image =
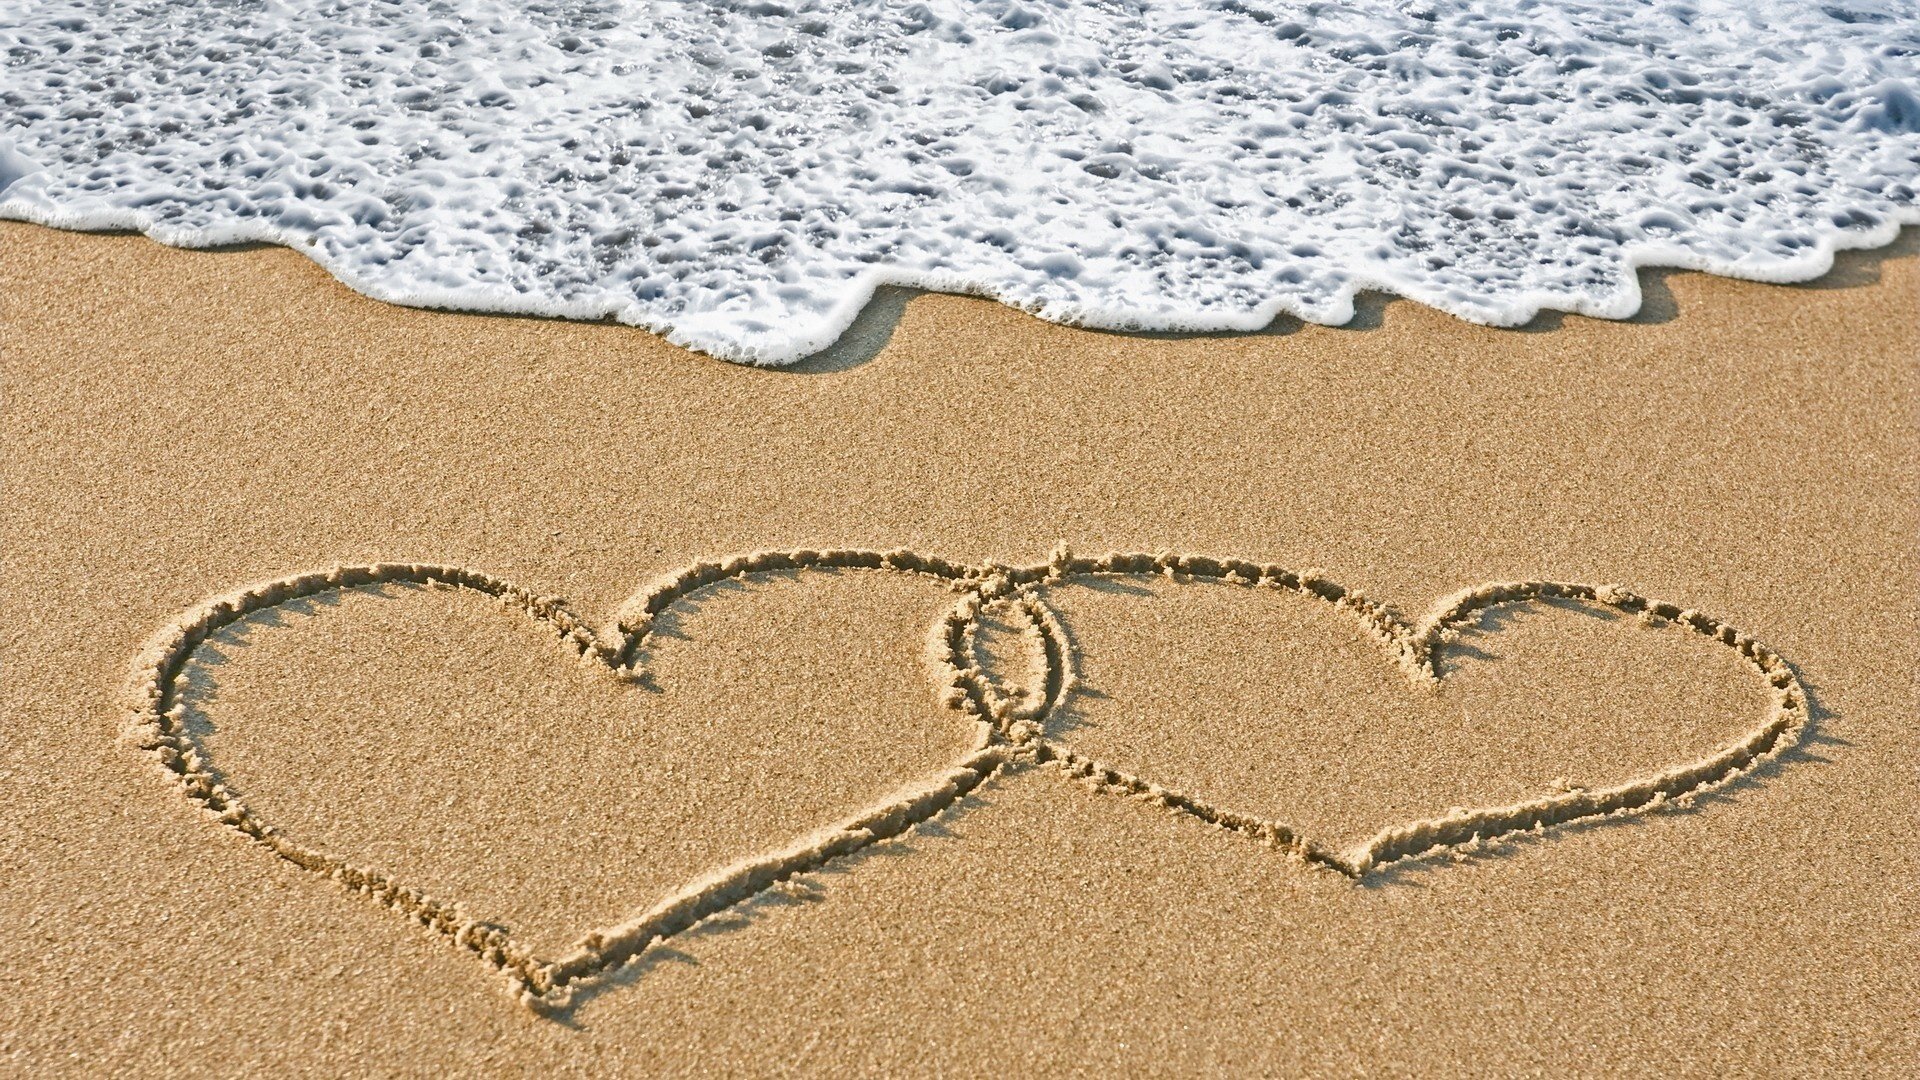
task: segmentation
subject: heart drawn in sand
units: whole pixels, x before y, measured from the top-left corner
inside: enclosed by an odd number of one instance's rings
[[[1314,572],[1299,572],[1237,560],[1172,554],[1117,554],[1080,559],[1061,549],[1048,565],[1011,570],[985,587],[966,624],[952,627],[969,658],[979,651],[974,636],[982,614],[1012,615],[1040,639],[1050,665],[1037,706],[1018,693],[1008,694],[976,664],[951,692],[971,695],[976,713],[992,718],[1005,737],[1041,763],[1054,766],[1104,791],[1136,797],[1283,850],[1313,864],[1358,880],[1391,863],[1444,850],[1458,850],[1503,835],[1655,809],[1725,783],[1801,741],[1809,721],[1808,697],[1790,665],[1757,640],[1718,619],[1678,605],[1645,598],[1618,586],[1548,581],[1492,582],[1445,597],[1426,617],[1412,623],[1385,607]],[[1442,662],[1458,634],[1491,608],[1572,603],[1610,610],[1694,634],[1728,649],[1767,688],[1769,705],[1754,726],[1708,754],[1603,788],[1560,790],[1512,803],[1457,809],[1439,816],[1388,824],[1360,842],[1339,849],[1291,824],[1216,805],[1195,795],[1076,751],[1069,738],[1047,734],[1045,721],[1073,685],[1067,630],[1044,594],[1047,588],[1086,580],[1130,577],[1201,581],[1292,593],[1348,616],[1417,687],[1435,687],[1442,681]]]
[[[157,635],[136,661],[133,736],[218,820],[294,865],[335,880],[434,930],[503,974],[523,1002],[555,1008],[656,943],[786,881],[929,821],[1008,765],[1028,762],[1196,818],[1351,878],[1360,879],[1389,863],[1467,846],[1506,834],[1652,810],[1733,780],[1800,741],[1810,721],[1806,694],[1790,664],[1755,639],[1710,616],[1611,586],[1545,581],[1492,583],[1456,593],[1417,623],[1318,575],[1238,560],[1175,554],[1075,557],[1062,545],[1046,563],[965,565],[908,551],[847,550],[763,552],[689,566],[644,590],[623,607],[611,630],[596,632],[561,602],[469,568],[389,562],[277,578],[210,601],[184,613]],[[254,614],[321,594],[391,583],[446,586],[478,592],[522,612],[585,661],[638,680],[656,618],[680,601],[726,580],[818,570],[861,570],[913,575],[945,582],[960,595],[932,629],[928,651],[942,702],[974,722],[978,737],[958,761],[887,799],[765,853],[714,868],[619,924],[587,933],[564,955],[542,958],[504,928],[470,917],[456,904],[287,834],[248,808],[213,767],[208,750],[185,719],[185,678],[198,649],[220,630]],[[1442,679],[1440,661],[1456,632],[1489,608],[1544,603],[1574,603],[1605,608],[1689,631],[1728,648],[1768,688],[1770,706],[1753,727],[1712,753],[1608,788],[1554,791],[1507,805],[1477,807],[1386,826],[1366,840],[1338,850],[1286,823],[1229,810],[1088,757],[1046,733],[1045,722],[1073,688],[1072,649],[1061,617],[1045,598],[1046,589],[1078,580],[1162,576],[1289,592],[1325,603],[1351,617],[1416,684],[1435,685]],[[990,674],[982,657],[981,625],[990,618],[1018,625],[1042,675],[1035,690],[1009,692]]]

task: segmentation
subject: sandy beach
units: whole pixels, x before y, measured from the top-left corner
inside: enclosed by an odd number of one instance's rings
[[[0,914],[15,935],[0,1018],[0,1070],[25,1075],[896,1074],[1900,1074],[1920,1052],[1920,818],[1915,817],[1920,613],[1920,248],[1915,229],[1801,287],[1644,270],[1645,309],[1631,322],[1553,315],[1504,331],[1377,296],[1343,329],[1287,320],[1247,335],[1114,334],[1054,325],[985,299],[886,289],[841,345],[790,370],[729,365],[624,325],[413,310],[363,298],[290,249],[201,250],[0,222],[6,668]],[[1706,760],[1778,719],[1782,695],[1800,694],[1754,766],[1643,813],[1579,819],[1348,874],[1333,858],[1405,823],[1614,789]],[[1077,558],[1132,552],[1243,561],[1249,568],[1049,580],[1039,630],[1002,605],[980,620],[980,684],[1011,699],[1000,736],[954,705],[938,661],[941,620],[1000,567],[1046,567],[1060,543]],[[137,722],[148,649],[210,598],[332,567],[394,562],[451,567],[567,603],[561,613],[393,575],[237,611],[181,656],[165,740]],[[503,956],[559,957],[744,860],[812,854],[554,997],[530,1005]],[[644,672],[619,670],[631,599],[663,575],[752,552],[908,551],[975,576],[848,568],[728,577],[648,614]],[[1428,628],[1420,619],[1453,594],[1496,582],[1591,583],[1630,591],[1514,603]],[[1025,744],[1014,714],[1071,675]],[[246,805],[211,813],[193,778],[214,777]],[[413,892],[349,887],[347,864]],[[470,922],[434,927],[424,898]]]

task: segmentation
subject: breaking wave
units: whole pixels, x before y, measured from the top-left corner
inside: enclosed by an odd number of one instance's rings
[[[1520,324],[1545,308],[1624,318],[1640,305],[1635,267],[1659,263],[1776,282],[1818,276],[1839,248],[1879,245],[1920,216],[1920,7],[1906,0],[1608,0],[1286,3],[1267,0],[789,0],[312,3],[54,1],[0,18],[0,216],[71,228],[132,228],[181,247],[261,240],[294,245],[364,294],[408,305],[621,320],[728,359],[780,365],[827,346],[885,282],[989,295],[1054,321],[1121,329],[1252,330],[1287,312],[1323,324],[1347,321],[1359,289],[1386,289],[1478,323]]]

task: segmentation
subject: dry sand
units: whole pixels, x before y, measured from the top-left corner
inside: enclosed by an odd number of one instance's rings
[[[849,346],[794,373],[727,366],[622,327],[418,312],[360,299],[288,250],[190,251],[0,224],[5,430],[6,783],[1,914],[12,931],[0,1071],[93,1073],[862,1072],[1897,1072],[1920,1052],[1920,817],[1916,663],[1920,608],[1920,264],[1912,231],[1893,251],[1853,255],[1811,288],[1649,273],[1649,315],[1632,324],[1555,318],[1522,332],[1479,329],[1404,302],[1371,305],[1355,329],[1286,326],[1248,337],[1119,336],[1054,327],[983,300],[888,293]],[[1041,726],[1053,765],[1020,755],[927,821],[735,904],[593,980],[563,1009],[526,1008],[482,957],[217,822],[127,729],[142,647],[204,598],[320,567],[401,559],[476,569],[567,603],[604,635],[635,590],[696,560],[766,549],[903,547],[965,563],[1043,563],[1060,539],[1077,551],[1202,552],[1323,573],[1414,619],[1455,590],[1502,579],[1614,582],[1740,627],[1791,661],[1814,701],[1805,741],[1693,804],[1390,865],[1358,881],[1061,768],[1075,754],[1240,818],[1287,822],[1328,850],[1446,810],[1606,789],[1709,755],[1765,722],[1778,693],[1732,648],[1671,623],[1651,627],[1603,604],[1523,603],[1473,618],[1423,686],[1352,612],[1295,591],[1163,578],[1081,579],[1045,588],[1079,684]],[[857,569],[734,580],[694,594],[657,620],[637,684],[560,649],[549,624],[469,591],[387,584],[272,604],[217,631],[180,672],[181,731],[273,836],[377,870],[551,958],[731,861],[806,844],[813,831],[924,789],[976,752],[978,725],[940,702],[927,639],[958,594],[927,577]],[[1044,685],[1022,635],[984,622],[980,647],[998,686]]]

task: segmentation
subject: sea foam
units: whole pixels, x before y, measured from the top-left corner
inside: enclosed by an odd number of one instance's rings
[[[1480,323],[1520,324],[1544,308],[1623,318],[1639,308],[1635,267],[1658,263],[1776,282],[1821,274],[1838,248],[1880,245],[1920,215],[1920,6],[1909,0],[1550,0],[1285,3],[1268,0],[876,0],[203,2],[30,0],[0,14],[0,216],[72,228],[130,228],[182,247],[262,240],[294,245],[362,293],[401,304],[621,320],[728,359],[780,365],[830,344],[883,282],[983,294],[1061,322],[1120,329],[1253,330],[1285,312],[1323,324],[1349,320],[1357,290],[1385,289]]]

